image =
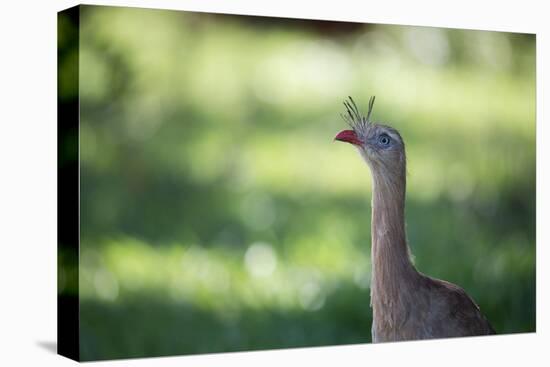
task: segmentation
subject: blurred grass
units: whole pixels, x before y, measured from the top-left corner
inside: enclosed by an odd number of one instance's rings
[[[371,94],[378,96],[373,117],[400,129],[407,145],[408,169],[407,230],[418,270],[462,285],[479,304],[499,333],[535,331],[535,36],[492,32],[276,19],[122,8],[83,6],[80,45],[81,168],[81,275],[80,279],[82,358],[98,359],[370,342],[370,179],[368,169],[352,148],[331,140],[344,125],[339,116],[342,99],[351,94],[363,107]]]

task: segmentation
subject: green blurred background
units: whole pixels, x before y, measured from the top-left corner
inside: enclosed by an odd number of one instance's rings
[[[401,132],[408,148],[407,233],[418,270],[463,286],[478,303],[499,334],[535,331],[535,35],[430,28],[297,20],[123,8],[85,6],[81,8],[80,42],[81,244],[80,255],[81,357],[86,360],[370,342],[370,178],[367,166],[350,146],[333,142],[334,135],[346,126],[339,116],[344,98],[351,94],[364,111],[370,95],[377,95],[373,118],[393,126]],[[63,63],[74,61],[79,50],[61,38],[60,47],[67,47],[60,71],[63,86]],[[62,20],[60,26],[69,33],[78,26]],[[78,91],[67,89],[61,93],[77,96]]]

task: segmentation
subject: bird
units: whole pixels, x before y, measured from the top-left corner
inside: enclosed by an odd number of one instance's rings
[[[340,132],[333,139],[355,146],[370,170],[372,183],[371,218],[371,305],[373,315],[371,333],[373,343],[412,340],[434,339],[467,336],[492,335],[495,331],[476,303],[461,287],[449,282],[430,277],[418,271],[412,262],[405,227],[406,163],[405,145],[402,137],[396,129],[384,124],[370,121],[376,96],[372,96],[369,101],[367,115],[363,116],[351,96],[344,101],[345,113],[341,115],[351,128]]]

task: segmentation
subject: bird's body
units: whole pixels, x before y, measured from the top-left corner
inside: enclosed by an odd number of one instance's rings
[[[373,342],[381,342],[407,340],[413,340],[494,334],[492,327],[481,313],[478,307],[463,289],[451,283],[429,277],[418,273],[418,279],[412,289],[401,289],[401,293],[407,294],[392,301],[387,300],[383,301],[378,295],[373,295],[373,316],[372,336]]]
[[[474,302],[463,289],[451,283],[429,277],[417,271],[410,259],[409,249],[406,237],[404,212],[406,188],[406,160],[404,143],[399,133],[391,127],[373,123],[369,120],[375,98],[371,99],[367,117],[362,117],[351,97],[350,102],[345,103],[349,115],[345,117],[354,130],[345,130],[337,135],[335,139],[351,143],[356,146],[370,168],[373,182],[371,233],[372,239],[371,252],[372,266],[371,289],[371,304],[373,311],[372,342],[409,340],[494,334],[494,330]]]

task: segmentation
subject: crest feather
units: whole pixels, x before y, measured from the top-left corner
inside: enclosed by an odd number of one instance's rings
[[[348,125],[354,130],[360,130],[365,128],[370,123],[371,123],[370,119],[373,109],[375,100],[375,96],[370,96],[367,114],[366,118],[362,115],[355,102],[351,96],[348,96],[348,100],[344,100],[343,103],[346,109],[346,113],[340,115]]]

